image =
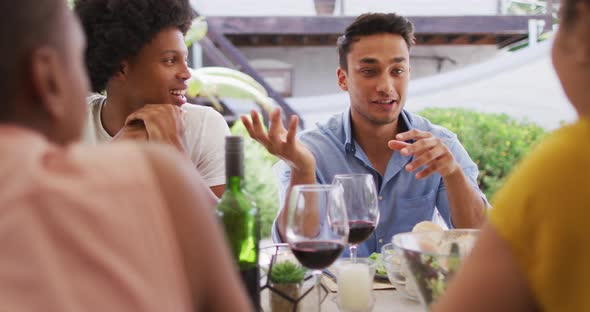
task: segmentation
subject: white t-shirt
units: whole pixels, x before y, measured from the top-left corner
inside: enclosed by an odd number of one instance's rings
[[[208,107],[190,104],[185,104],[180,108],[185,112],[184,117],[185,134],[183,140],[184,145],[193,163],[204,179],[208,186],[213,186],[225,184],[225,169],[224,152],[225,136],[230,134],[229,129],[222,115],[213,109]],[[87,98],[87,102],[89,106],[89,115],[87,128],[84,138],[84,142],[92,144],[105,142],[109,142],[113,139],[106,131],[103,126],[101,118],[102,107],[106,101],[106,97],[99,95],[92,95]]]

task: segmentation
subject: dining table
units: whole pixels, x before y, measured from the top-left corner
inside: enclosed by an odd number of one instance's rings
[[[372,312],[383,312],[387,311],[390,312],[394,311],[405,312],[424,312],[424,310],[420,304],[421,303],[403,297],[397,290],[374,290],[373,294],[375,298],[375,302]],[[327,312],[335,312],[339,311],[334,299],[337,294],[335,293],[330,293],[322,305],[322,311]]]
[[[373,282],[373,288],[372,292],[374,299],[373,312],[389,311],[402,312],[422,312],[426,311],[418,301],[407,298],[390,284],[389,279],[375,279]],[[268,284],[266,271],[273,255],[279,259],[286,260],[296,261],[286,244],[274,244],[267,239],[262,245],[260,257],[261,271],[261,285],[263,289],[260,293],[262,311],[267,312],[272,311],[270,307],[270,290],[263,285]],[[338,305],[336,304],[337,292],[337,285],[332,274],[325,271],[322,277],[322,297],[325,297],[321,305],[321,312],[339,312]],[[305,295],[299,304],[300,305],[299,312],[312,311],[317,311],[318,293],[315,288],[310,290],[309,294]],[[301,288],[302,293],[314,287],[312,278],[308,278]]]
[[[380,289],[372,291],[375,300],[372,311],[375,312],[393,312],[423,312],[425,311],[419,302],[406,298],[398,291],[394,289]],[[338,294],[327,289],[327,295],[321,305],[321,312],[338,312],[339,310],[335,301]],[[315,311],[314,307],[317,303],[317,293],[314,288],[302,301],[299,311]],[[261,303],[263,311],[268,312],[273,311],[270,309],[269,298],[270,291],[268,289],[261,291]],[[326,291],[322,292],[325,296]],[[309,287],[313,287],[311,284]]]

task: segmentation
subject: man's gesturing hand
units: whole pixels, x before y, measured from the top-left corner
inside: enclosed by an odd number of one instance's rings
[[[437,171],[443,178],[450,175],[460,168],[459,164],[455,160],[453,155],[448,148],[440,138],[434,136],[429,132],[412,129],[412,130],[402,133],[396,135],[396,139],[388,141],[388,147],[393,150],[399,150],[403,156],[413,155],[415,159],[404,168],[409,172],[413,172],[423,166],[426,167],[415,175],[417,179],[421,179],[427,177]],[[407,143],[408,140],[416,140],[413,144]]]
[[[311,172],[315,172],[315,159],[310,151],[300,142],[295,138],[298,122],[298,116],[292,116],[288,126],[288,130],[284,128],[281,118],[281,111],[277,108],[270,113],[270,127],[268,132],[265,130],[258,114],[256,111],[251,111],[251,122],[246,116],[242,116],[241,119],[250,136],[261,144],[272,154],[285,161],[294,170],[302,172],[312,170]]]

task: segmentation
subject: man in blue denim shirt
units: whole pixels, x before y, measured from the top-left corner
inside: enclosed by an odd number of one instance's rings
[[[251,114],[252,122],[244,117],[242,119],[250,135],[283,161],[277,165],[284,195],[296,184],[331,183],[334,174],[353,173],[368,173],[373,175],[379,194],[380,219],[374,235],[358,247],[358,256],[367,256],[373,252],[380,252],[382,245],[388,243],[394,234],[411,230],[416,223],[432,219],[436,209],[449,226],[467,228],[479,227],[484,219],[487,200],[476,184],[478,169],[453,133],[403,109],[410,75],[409,50],[414,43],[413,26],[406,18],[395,14],[361,14],[338,40],[340,65],[337,71],[338,83],[341,89],[349,93],[351,106],[347,112],[335,116],[315,129],[305,131],[296,139],[297,117],[292,117],[287,130],[282,126],[279,109],[274,111],[270,115],[271,125],[267,134],[256,112]],[[273,240],[285,241],[286,213],[282,209],[273,227]]]

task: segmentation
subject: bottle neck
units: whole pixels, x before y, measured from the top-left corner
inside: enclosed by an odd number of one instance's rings
[[[226,177],[226,189],[230,190],[233,192],[239,192],[241,188],[242,181],[244,176],[244,168],[243,163],[244,159],[243,148],[241,137],[227,137],[225,155]]]
[[[232,192],[239,192],[241,191],[243,178],[242,176],[227,176],[226,187],[226,189],[231,191]]]
[[[226,153],[226,189],[236,192],[240,190],[243,179],[244,174],[243,165],[243,153]]]

